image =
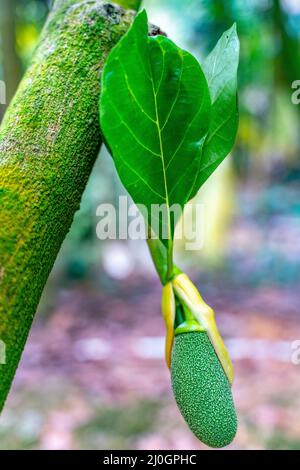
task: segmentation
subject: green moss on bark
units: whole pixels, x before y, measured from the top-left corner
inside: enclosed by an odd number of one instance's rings
[[[132,20],[132,14],[107,2],[68,0],[57,2],[45,26],[34,58],[5,116],[0,133],[0,339],[6,344],[6,364],[0,366],[0,411],[4,403],[24,347],[39,299],[62,242],[71,224],[75,211],[79,208],[81,196],[101,144],[98,123],[99,75],[108,52],[128,28]]]

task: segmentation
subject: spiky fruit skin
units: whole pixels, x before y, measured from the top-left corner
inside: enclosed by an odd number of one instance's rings
[[[173,391],[178,406],[182,415],[192,431],[199,440],[211,447],[218,448],[224,447],[231,443],[235,436],[237,429],[237,419],[230,385],[219,360],[209,339],[205,332],[189,332],[177,335],[174,340],[171,369]]]

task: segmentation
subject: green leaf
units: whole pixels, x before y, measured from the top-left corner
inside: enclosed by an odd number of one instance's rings
[[[174,204],[179,204],[182,208],[188,200],[198,173],[203,145],[209,129],[211,102],[206,78],[197,60],[189,53],[179,48],[170,40],[163,36],[148,37],[148,24],[146,12],[142,11],[135,19],[130,29],[109,55],[102,76],[102,90],[100,102],[100,120],[103,135],[112,155],[121,181],[136,203],[145,205],[150,217],[151,205],[166,205],[168,216],[161,227],[167,234],[167,241],[162,239],[161,233],[156,233],[169,249],[172,242],[176,220],[169,208]]]
[[[213,50],[204,62],[203,67],[208,82],[212,103],[210,127],[204,146],[198,176],[191,195],[192,197],[197,193],[200,188],[233,148],[238,128],[237,85],[237,73],[239,58],[239,42],[235,23],[229,30],[224,33]]]

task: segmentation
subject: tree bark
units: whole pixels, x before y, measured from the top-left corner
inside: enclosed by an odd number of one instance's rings
[[[0,339],[6,345],[6,364],[0,365],[0,411],[3,406],[23,350],[42,291],[61,245],[71,225],[74,214],[79,207],[82,194],[101,144],[98,119],[99,78],[102,66],[109,51],[129,27],[134,13],[123,9],[116,5],[98,0],[59,0],[54,6],[41,35],[40,42],[32,62],[4,118],[0,132]],[[124,1],[122,5],[134,6],[132,0]]]

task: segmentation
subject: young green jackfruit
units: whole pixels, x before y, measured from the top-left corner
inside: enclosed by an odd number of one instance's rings
[[[199,440],[211,447],[223,447],[229,444],[235,436],[237,429],[237,420],[230,385],[206,332],[190,332],[178,334],[175,338],[173,347],[171,368],[173,392],[180,411],[192,431]]]

